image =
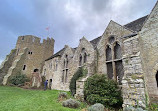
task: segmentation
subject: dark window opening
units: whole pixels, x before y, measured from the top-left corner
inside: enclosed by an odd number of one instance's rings
[[[63,70],[62,78],[62,82],[64,82],[64,75],[65,71]]]
[[[156,76],[157,88],[158,86],[158,70]]]
[[[32,52],[29,53],[32,55]]]
[[[87,54],[85,52],[84,57],[84,63],[88,62],[87,61]]]
[[[66,63],[66,68],[68,68],[68,59]]]
[[[66,70],[65,80],[65,84],[67,82],[68,70],[67,68]]]
[[[26,69],[26,65],[24,65],[23,68],[24,71]]]
[[[51,89],[52,83],[52,79],[50,79],[49,82],[49,89]]]
[[[114,48],[114,58],[117,59],[121,59],[122,58],[121,49],[120,45],[116,42],[116,44]]]
[[[113,71],[112,62],[108,63],[107,64],[107,72],[108,78],[112,79],[113,77]]]
[[[62,68],[65,68],[66,64],[65,59],[64,61],[64,67]]]
[[[111,48],[108,46],[107,45],[106,52],[106,61],[108,61],[112,60],[112,55]]]
[[[109,39],[109,43],[111,44],[114,43],[115,39],[112,35]]]
[[[30,52],[27,53],[30,54]]]
[[[82,55],[80,55],[79,64],[80,67],[82,64]]]
[[[40,70],[38,69],[34,69],[34,72],[38,72]]]
[[[122,79],[124,75],[123,67],[122,60],[118,61],[116,61],[115,63],[116,69],[117,81],[120,85],[122,81]]]

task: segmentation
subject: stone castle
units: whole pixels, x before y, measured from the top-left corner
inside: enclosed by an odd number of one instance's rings
[[[40,43],[40,38],[32,36],[20,36],[17,41],[16,48],[12,50],[0,67],[0,82],[5,86],[9,77],[16,74],[20,71],[28,76],[31,76],[33,72],[39,72],[41,76],[45,76],[49,83],[49,88],[53,89],[69,91],[69,87],[70,81],[74,74],[78,69],[79,67],[84,66],[88,71],[87,77],[81,78],[76,82],[77,92],[75,96],[83,96],[83,89],[84,83],[88,77],[96,73],[99,74],[106,74],[110,79],[114,79],[122,87],[123,101],[124,99],[123,105],[138,105],[142,107],[146,107],[146,101],[151,102],[158,102],[158,1],[155,6],[149,15],[143,17],[136,20],[125,25],[121,25],[113,21],[110,22],[104,32],[101,36],[93,40],[89,41],[84,37],[80,40],[78,47],[72,48],[67,45],[61,50],[54,54],[54,39],[43,40],[43,43]]]

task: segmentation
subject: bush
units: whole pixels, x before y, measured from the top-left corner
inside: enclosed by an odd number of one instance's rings
[[[74,96],[76,93],[76,81],[81,77],[85,76],[87,74],[87,70],[82,67],[81,66],[73,76],[71,80],[69,88],[70,88],[71,95]]]
[[[104,111],[104,107],[105,109],[104,105],[100,104],[101,103],[97,103],[93,105],[88,108],[88,111]]]
[[[112,80],[108,80],[106,76],[104,75],[94,75],[90,77],[89,77],[85,83],[84,88],[84,93],[85,99],[88,103],[92,104],[99,103],[103,104],[105,107],[118,108],[122,106],[123,101],[121,95],[121,91],[118,86],[117,83]]]
[[[74,108],[78,108],[80,106],[80,102],[77,101],[73,99],[69,99],[65,101],[63,101],[62,105],[65,107]]]
[[[11,76],[9,80],[10,83],[14,85],[23,86],[25,82],[28,82],[29,81],[28,77],[24,74],[16,74],[18,75]]]

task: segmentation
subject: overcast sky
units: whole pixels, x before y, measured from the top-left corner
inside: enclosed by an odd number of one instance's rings
[[[15,48],[15,46],[18,36],[25,35],[33,35],[43,38],[41,39],[47,38],[48,34],[46,27],[50,27],[49,37],[53,37],[55,40],[55,52],[61,49],[66,44],[72,47],[76,47],[79,43],[79,39],[85,36],[89,41],[103,34],[106,27],[111,19],[122,25],[126,24],[136,19],[144,16],[150,13],[156,2],[156,0],[0,0],[0,64],[4,60],[6,55],[9,54],[11,49]]]

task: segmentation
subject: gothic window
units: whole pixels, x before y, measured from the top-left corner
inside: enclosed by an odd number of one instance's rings
[[[62,82],[64,82],[64,78],[65,70],[63,70],[62,77]]]
[[[115,46],[114,47],[114,58],[117,59],[121,59],[122,58],[121,49],[120,45],[116,42]]]
[[[79,62],[79,66],[83,65],[82,64],[82,55],[80,55]]]
[[[112,62],[108,62],[110,63],[107,63],[107,74],[110,79],[114,78],[113,77],[113,71]]]
[[[111,36],[109,39],[109,43],[112,44],[113,44],[115,40],[114,36]]]
[[[58,62],[55,58],[55,62],[54,69],[56,72],[58,67]]]
[[[62,78],[62,82],[65,83],[67,82],[68,72],[69,71],[68,66],[69,62],[68,57],[68,55],[65,55],[64,61],[63,64],[63,71]]]
[[[156,78],[157,86],[158,88],[158,70],[157,73],[155,77]]]
[[[84,63],[88,62],[87,61],[87,55],[88,54],[84,53]]]
[[[118,42],[117,43],[114,36],[113,36],[109,38],[108,41],[109,45],[106,46],[106,52],[105,50],[106,56],[106,60],[107,74],[110,79],[113,79],[116,80],[120,85],[124,74],[123,69],[122,58],[121,47]]]
[[[81,66],[85,63],[87,62],[87,54],[85,48],[82,48],[79,58],[79,66]]]
[[[111,48],[108,46],[107,45],[106,52],[106,61],[108,61],[112,60],[112,55]]]

